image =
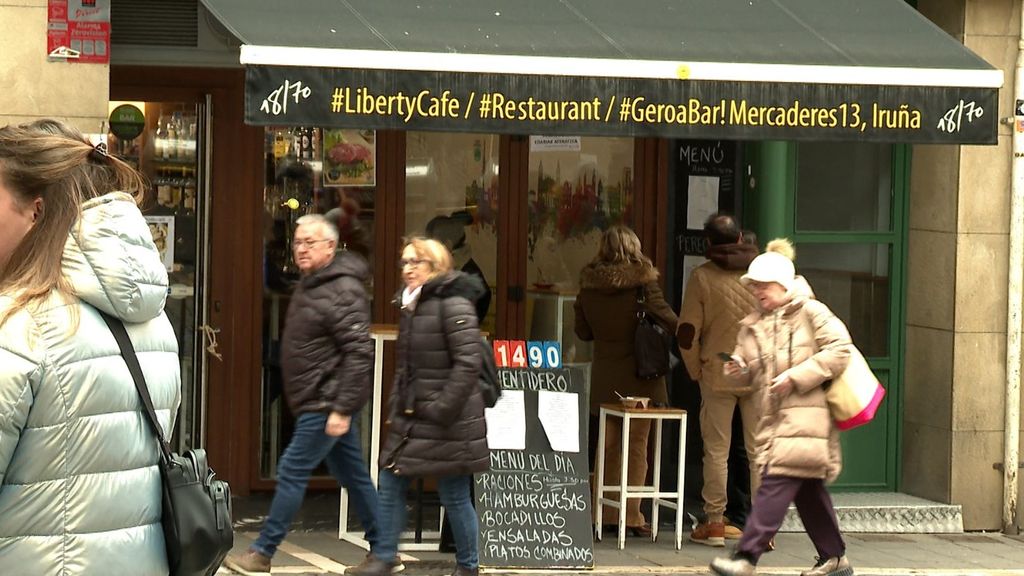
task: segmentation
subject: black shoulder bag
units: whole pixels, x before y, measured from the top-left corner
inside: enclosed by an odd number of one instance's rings
[[[100,312],[118,343],[122,355],[128,367],[144,406],[148,421],[156,436],[160,451],[159,469],[162,481],[162,526],[165,540],[170,576],[211,576],[216,573],[233,544],[230,489],[227,483],[216,479],[213,470],[208,467],[205,449],[191,449],[180,455],[172,452],[163,434],[136,354],[123,323],[105,313]]]
[[[646,310],[646,296],[644,286],[638,286],[636,294],[637,309],[636,313],[638,320],[634,337],[634,347],[635,373],[638,379],[651,380],[659,378],[668,373],[670,369],[670,361],[671,335],[659,325]]]

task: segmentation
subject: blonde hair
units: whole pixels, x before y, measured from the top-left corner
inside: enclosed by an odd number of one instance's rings
[[[409,238],[404,242],[402,250],[404,252],[407,247],[412,246],[418,258],[425,260],[431,265],[431,273],[427,276],[431,279],[447,273],[451,271],[453,266],[452,257],[445,245],[438,240],[416,236]]]
[[[598,253],[594,261],[609,263],[629,263],[653,265],[650,259],[642,253],[641,244],[639,239],[633,230],[623,225],[613,225],[604,232],[601,239]]]
[[[14,293],[14,302],[0,317],[0,326],[15,312],[46,298],[53,289],[66,298],[74,297],[74,290],[62,272],[61,262],[68,235],[80,215],[83,202],[113,191],[122,191],[132,195],[139,201],[146,187],[145,179],[135,170],[119,159],[97,151],[79,131],[58,121],[46,119],[19,125],[10,125],[0,128],[0,183],[11,192],[17,204],[24,206],[41,198],[42,208],[35,223],[0,269],[0,293]]]

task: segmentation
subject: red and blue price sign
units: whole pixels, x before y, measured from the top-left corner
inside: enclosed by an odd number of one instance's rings
[[[500,368],[523,368],[527,367],[536,369],[545,368],[561,368],[561,354],[560,343],[553,341],[546,341],[496,340],[493,344],[496,365]]]

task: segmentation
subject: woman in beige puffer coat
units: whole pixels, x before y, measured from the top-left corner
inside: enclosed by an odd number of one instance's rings
[[[764,395],[762,416],[757,428],[758,464],[762,480],[742,537],[732,558],[717,558],[711,565],[712,572],[723,576],[753,576],[756,563],[783,522],[790,503],[794,502],[818,554],[818,563],[801,576],[852,576],[853,571],[845,556],[845,546],[825,483],[835,480],[841,469],[840,442],[828,408],[824,385],[843,372],[849,360],[850,337],[845,325],[822,303],[810,297],[809,287],[795,276],[792,245],[781,239],[768,244],[768,251],[755,258],[741,280],[757,298],[758,310],[742,320],[732,361],[725,364],[725,374],[738,384],[758,387]]]

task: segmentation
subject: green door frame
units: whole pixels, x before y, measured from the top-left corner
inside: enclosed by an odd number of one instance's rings
[[[882,407],[890,424],[886,432],[885,477],[884,485],[861,485],[844,483],[841,475],[835,486],[836,491],[896,491],[901,479],[902,412],[905,334],[906,264],[909,222],[909,188],[911,149],[909,145],[898,144],[893,146],[891,203],[892,225],[888,232],[809,232],[796,229],[796,205],[798,148],[795,142],[764,141],[748,143],[746,156],[750,163],[750,174],[744,195],[743,220],[751,224],[763,244],[775,237],[789,237],[798,247],[800,243],[869,244],[889,244],[891,251],[890,277],[889,348],[887,357],[869,357],[870,366],[879,374],[887,374],[887,398]],[[844,447],[854,442],[856,431],[842,435]]]

